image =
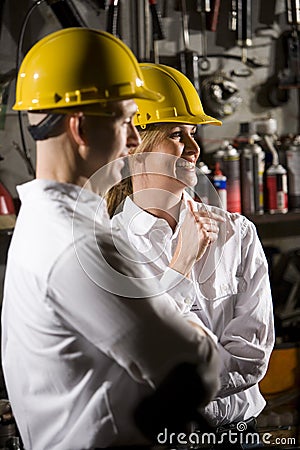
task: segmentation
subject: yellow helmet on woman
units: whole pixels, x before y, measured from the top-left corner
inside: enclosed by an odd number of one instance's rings
[[[195,88],[188,78],[181,72],[171,67],[161,64],[145,63],[141,63],[140,66],[143,76],[147,85],[161,93],[165,97],[161,102],[137,100],[138,110],[134,120],[134,124],[143,128],[150,124],[172,122],[194,124],[207,124],[222,125],[222,122],[206,114],[203,109],[199,96]]]
[[[157,93],[148,89],[144,82],[141,70],[135,57],[129,48],[119,39],[109,33],[93,29],[77,27],[65,29],[49,34],[38,42],[29,50],[22,63],[17,77],[16,100],[13,109],[18,110],[40,111],[47,110],[60,113],[68,112],[68,108],[85,106],[85,111],[90,108],[90,112],[97,114],[97,105],[107,102],[123,100],[132,98],[149,99],[156,102],[161,96]]]

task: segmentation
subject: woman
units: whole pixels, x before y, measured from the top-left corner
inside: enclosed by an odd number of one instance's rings
[[[185,191],[185,186],[194,186],[197,180],[195,164],[199,155],[199,148],[194,138],[197,124],[205,123],[220,124],[204,113],[198,94],[187,78],[175,69],[161,65],[140,64],[147,83],[165,96],[162,102],[137,101],[138,107],[135,123],[139,128],[142,140],[129,161],[132,177],[114,188],[107,197],[110,213],[115,212],[113,223],[120,228],[135,249],[144,255],[144,261],[148,263],[153,273],[160,276],[166,271],[172,258],[172,250],[177,244],[187,205],[191,204],[204,229],[210,227],[202,255],[195,264],[191,273],[193,284],[193,296],[183,300],[216,338],[222,360],[222,366],[220,372],[221,388],[216,397],[202,412],[213,427],[228,426],[243,421],[250,432],[256,418],[265,406],[265,401],[260,392],[258,384],[265,374],[274,340],[272,303],[266,259],[254,225],[244,216],[227,212],[219,208],[194,201]],[[126,198],[121,211],[120,203]],[[189,236],[190,243],[194,237]]]

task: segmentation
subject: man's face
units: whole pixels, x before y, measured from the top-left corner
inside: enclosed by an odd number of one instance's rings
[[[109,168],[110,176],[118,182],[121,178],[121,170],[124,164],[121,158],[127,155],[129,148],[137,146],[140,142],[139,134],[133,124],[132,120],[137,108],[133,99],[109,103],[106,109],[107,112],[111,113],[111,116],[84,115],[82,127],[87,141],[87,148],[85,160],[86,174],[89,178],[94,173],[108,164]],[[114,161],[114,164],[109,164]]]

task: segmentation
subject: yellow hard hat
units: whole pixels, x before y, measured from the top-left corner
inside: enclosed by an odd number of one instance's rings
[[[137,61],[131,50],[119,39],[109,33],[93,29],[79,27],[63,29],[46,36],[38,42],[29,50],[22,63],[17,77],[16,100],[13,109],[35,111],[48,110],[60,113],[68,112],[68,108],[72,107],[85,106],[85,113],[87,111],[90,104],[91,113],[95,113],[96,104],[135,98],[147,99],[155,101],[162,98],[158,93],[150,90],[145,85],[142,74]]]
[[[203,109],[199,96],[195,88],[188,78],[181,72],[171,67],[161,64],[145,63],[141,63],[140,66],[144,79],[148,86],[160,92],[164,97],[163,101],[159,102],[137,100],[138,111],[134,118],[134,124],[143,128],[150,124],[171,122],[193,124],[207,124],[222,125],[222,122],[206,114]]]

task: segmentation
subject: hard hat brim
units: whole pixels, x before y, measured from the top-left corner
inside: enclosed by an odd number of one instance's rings
[[[60,106],[53,107],[53,103],[49,101],[49,104],[43,102],[42,106],[38,103],[34,106],[30,106],[25,107],[21,101],[14,104],[12,108],[13,110],[20,111],[25,110],[34,112],[35,111],[40,111],[44,110],[53,111],[60,113],[68,113],[72,109],[80,109],[80,107],[84,107],[86,109],[89,105],[93,111],[95,110],[98,104],[100,106],[107,103],[126,100],[133,99],[133,100],[138,99],[154,101],[160,102],[164,100],[164,96],[161,94],[144,87],[142,87],[134,93],[120,98],[114,98],[113,100],[107,99],[101,101],[97,100],[82,101],[79,105],[75,103],[71,105],[67,105],[65,102]]]
[[[142,118],[140,121],[137,113],[134,118],[134,126],[140,126],[144,127],[151,124],[174,123],[182,123],[188,125],[188,124],[195,125],[209,125],[222,126],[222,121],[205,114],[198,116],[186,115],[188,116],[178,116],[170,117],[166,120],[159,121],[154,116],[152,119],[148,117],[146,122]]]

